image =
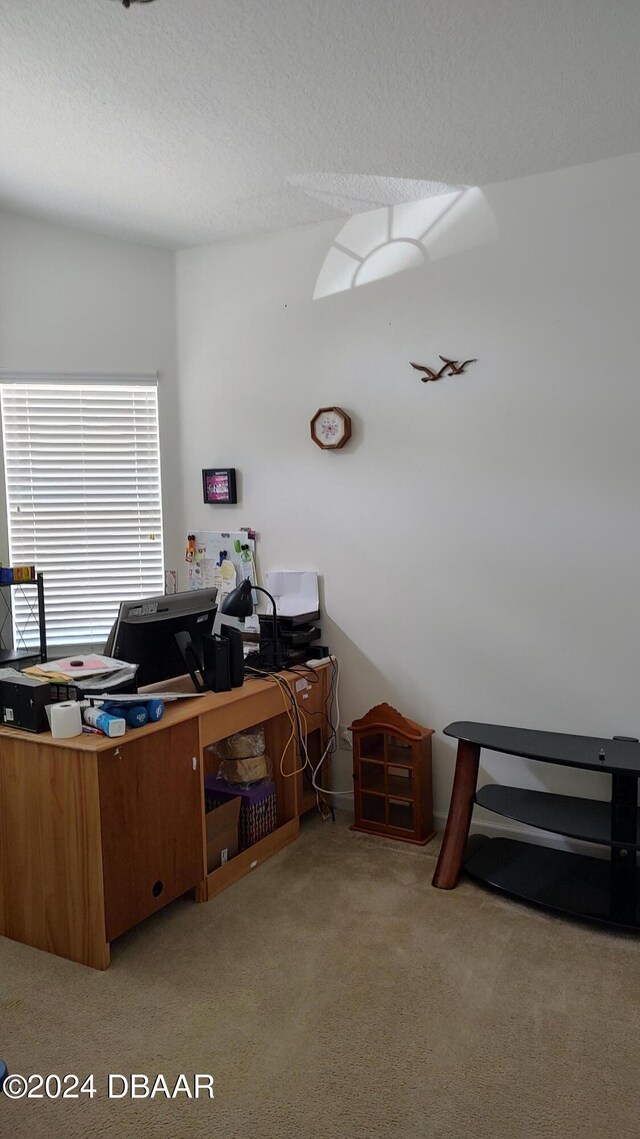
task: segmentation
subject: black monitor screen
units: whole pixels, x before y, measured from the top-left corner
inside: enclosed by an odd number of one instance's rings
[[[203,634],[211,634],[216,613],[215,590],[152,599],[155,611],[149,612],[149,602],[144,603],[143,609],[133,607],[132,603],[124,603],[113,631],[111,653],[116,659],[139,665],[135,682],[140,686],[166,681],[185,674],[185,663],[175,639],[175,633],[186,632],[190,635],[196,651],[200,656]]]

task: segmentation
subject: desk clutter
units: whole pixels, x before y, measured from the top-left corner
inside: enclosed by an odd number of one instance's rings
[[[321,643],[322,633],[317,623],[320,617],[320,608],[317,573],[313,571],[270,571],[265,574],[266,592],[272,603],[270,614],[259,614],[260,652],[266,661],[277,657],[282,667],[291,667],[312,658],[318,660],[329,655],[329,648]]]
[[[329,651],[326,645],[321,644],[322,632],[316,623],[320,616],[319,611],[297,617],[277,616],[276,622],[280,664],[284,668],[289,668],[296,664],[303,663],[312,658],[317,659],[326,657]],[[259,614],[260,645],[259,652],[262,658],[271,661],[274,651],[273,617]],[[245,663],[251,666],[251,659],[246,658]]]
[[[86,696],[81,687],[69,677],[63,681],[58,673],[56,681],[47,681],[44,675],[36,677],[10,669],[2,669],[0,673],[0,723],[37,734],[50,730],[54,738],[65,739],[87,732],[113,737],[123,736],[127,730],[142,727],[147,723],[160,720],[164,714],[164,700],[139,694],[127,699],[122,695],[114,700]]]
[[[23,669],[24,673],[34,679],[56,684],[73,684],[83,693],[87,695],[103,693],[106,689],[114,693],[135,691],[135,682],[138,668],[137,664],[94,653],[89,653],[48,661]]]
[[[215,743],[206,748],[207,767],[218,772],[204,777],[207,841],[208,872],[213,870],[274,831],[277,825],[277,816],[275,784],[272,780],[272,766],[266,751],[264,727],[258,726],[247,731],[238,732]]]
[[[322,633],[317,623],[320,616],[318,576],[315,571],[280,570],[265,572],[265,587],[257,584],[256,557],[256,531],[249,529],[236,532],[195,531],[188,535],[185,555],[190,591],[216,590],[222,626],[218,620],[211,635],[199,639],[198,652],[190,651],[186,638],[181,638],[181,651],[197,690],[203,690],[197,674],[201,674],[206,688],[215,691],[226,691],[242,683],[242,658],[234,641],[235,628],[225,628],[224,615],[244,622],[245,651],[244,663],[248,669],[260,671],[278,671],[312,659],[323,659],[329,655],[329,648],[322,642]],[[256,613],[257,606],[264,595],[266,612]]]
[[[91,733],[112,738],[118,738],[124,736],[128,730],[142,727],[149,722],[156,722],[164,716],[164,702],[157,698],[144,699],[141,695],[134,703],[120,704],[99,700],[92,702],[86,700],[66,701],[51,704],[46,709],[53,738],[70,738],[81,733]]]
[[[122,736],[130,729],[135,729],[160,719],[164,713],[164,701],[157,697],[145,697],[136,693],[137,665],[94,653],[40,663],[19,671],[12,668],[0,669],[0,722],[10,726],[37,733],[51,730],[53,738],[70,738],[84,731],[113,737]]]

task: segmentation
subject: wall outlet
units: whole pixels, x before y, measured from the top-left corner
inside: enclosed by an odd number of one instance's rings
[[[339,734],[340,743],[341,747],[348,750],[352,750],[352,734],[348,728],[344,725],[340,725]]]

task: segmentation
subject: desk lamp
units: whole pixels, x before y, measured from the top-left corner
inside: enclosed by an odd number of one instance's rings
[[[252,615],[254,610],[252,594],[253,590],[264,593],[272,603],[273,641],[272,660],[259,666],[265,671],[279,671],[283,666],[280,656],[277,622],[277,610],[275,600],[269,592],[262,587],[254,585],[249,580],[244,580],[239,586],[225,597],[221,605],[221,613],[238,618],[245,618]]]

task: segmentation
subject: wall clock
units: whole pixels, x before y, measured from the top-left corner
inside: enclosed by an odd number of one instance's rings
[[[318,409],[311,421],[311,438],[322,449],[340,449],[345,445],[351,436],[351,420],[348,414],[339,407],[329,407]]]

